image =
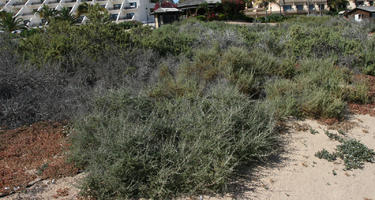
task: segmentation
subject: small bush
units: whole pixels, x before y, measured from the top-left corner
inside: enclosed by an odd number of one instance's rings
[[[69,119],[73,114],[77,115],[86,108],[81,103],[86,98],[85,94],[88,94],[80,87],[72,87],[67,79],[64,75],[53,69],[47,70],[24,69],[16,66],[4,70],[4,66],[0,66],[0,96],[0,125],[9,128],[13,128],[24,125],[27,125],[35,122],[48,120],[51,121],[59,121]]]
[[[76,124],[75,133],[73,137],[73,159],[78,163],[86,165],[89,173],[83,188],[84,194],[100,199],[117,198],[124,198],[128,199],[137,198],[167,199],[186,194],[200,194],[225,191],[236,169],[246,163],[265,158],[275,150],[276,138],[273,131],[274,123],[272,118],[266,110],[239,93],[235,88],[222,85],[213,88],[204,96],[186,97],[160,101],[154,101],[147,97],[135,96],[123,91],[117,91],[103,98],[96,104],[94,112]]]

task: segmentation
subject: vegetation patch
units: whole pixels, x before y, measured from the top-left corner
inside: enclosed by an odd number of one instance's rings
[[[83,189],[84,194],[102,199],[115,198],[149,198],[164,199],[186,194],[201,194],[225,191],[237,169],[247,163],[263,160],[273,153],[277,144],[277,137],[274,130],[274,120],[267,109],[250,100],[231,86],[222,85],[210,89],[206,95],[159,101],[154,101],[147,97],[131,95],[125,91],[115,91],[105,97],[100,98],[95,105],[95,111],[77,124],[74,130],[73,143],[73,160],[89,169],[90,172],[85,182]]]
[[[371,163],[375,162],[375,154],[374,150],[370,149],[366,146],[357,140],[353,139],[345,139],[338,135],[327,131],[325,133],[330,139],[335,140],[340,142],[340,145],[337,145],[335,152],[329,153],[326,149],[316,152],[315,156],[321,159],[325,159],[331,162],[339,158],[343,160],[345,165],[345,170],[348,170],[362,168],[365,162],[371,162]]]
[[[75,121],[72,136],[71,158],[77,166],[85,168],[89,174],[82,187],[85,195],[98,199],[134,199],[139,198],[170,199],[174,197],[226,191],[238,169],[247,164],[264,160],[276,150],[278,136],[275,130],[275,122],[291,116],[301,118],[308,117],[341,120],[348,112],[348,106],[371,103],[372,95],[369,83],[356,76],[361,73],[373,74],[373,51],[375,40],[367,35],[373,25],[364,22],[360,24],[333,17],[297,17],[290,19],[274,19],[285,21],[278,26],[270,26],[263,24],[248,26],[229,25],[221,22],[202,22],[195,19],[185,20],[153,30],[148,27],[130,23],[120,24],[109,23],[109,14],[97,5],[84,4],[79,8],[89,19],[85,25],[75,26],[72,17],[65,18],[66,10],[62,10],[57,16],[45,15],[51,10],[46,7],[40,11],[41,17],[48,21],[48,26],[39,29],[27,30],[20,34],[11,34],[9,30],[0,35],[0,128],[15,128],[41,121]],[[36,166],[42,175],[57,166],[52,162],[38,162]],[[351,154],[346,152],[335,156],[345,159]],[[332,155],[322,151],[321,156],[333,159]],[[331,134],[333,138],[345,143]]]

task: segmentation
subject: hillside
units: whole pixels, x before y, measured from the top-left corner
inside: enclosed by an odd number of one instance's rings
[[[6,198],[22,198],[45,191],[57,198],[71,198],[79,191],[69,186],[77,178],[70,178],[78,173],[81,198],[106,199],[172,199],[238,193],[237,183],[245,176],[251,175],[241,186],[251,185],[242,192],[244,196],[277,199],[320,198],[331,190],[329,186],[337,189],[339,195],[346,195],[345,188],[357,181],[367,187],[372,184],[360,177],[371,176],[374,158],[372,118],[364,114],[374,114],[375,39],[371,34],[375,29],[373,21],[358,23],[335,17],[294,17],[276,25],[259,24],[251,26],[232,25],[221,22],[205,22],[189,19],[153,30],[135,23],[112,24],[100,19],[103,14],[98,11],[97,18],[80,27],[60,18],[52,19],[48,26],[15,34],[5,32],[0,34],[0,122],[1,131],[0,190],[2,196],[16,193]],[[374,198],[372,193],[362,193],[358,185],[358,192],[352,198]],[[299,187],[306,178],[312,187],[306,192]],[[359,129],[362,125],[368,133],[362,137]],[[332,131],[316,122],[332,125]],[[262,184],[254,191],[251,184]],[[331,192],[326,197],[336,198],[335,193]],[[353,127],[345,127],[354,121]],[[287,180],[283,177],[295,177]]]

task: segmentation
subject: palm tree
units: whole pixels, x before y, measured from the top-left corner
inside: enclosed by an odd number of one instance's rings
[[[79,18],[74,16],[70,14],[71,10],[69,8],[65,7],[64,6],[61,10],[57,11],[57,14],[56,19],[58,20],[67,21],[71,23],[72,24],[77,22],[78,19]]]
[[[48,24],[54,17],[55,19],[58,13],[58,11],[54,9],[50,8],[46,5],[44,4],[42,8],[39,10],[37,12],[41,18],[45,19]]]
[[[90,22],[97,23],[97,22],[102,23],[106,23],[110,21],[109,14],[107,10],[99,5],[100,4],[91,5],[93,4],[82,3],[84,4],[79,5],[77,11],[77,17],[79,16],[86,15],[90,21]]]
[[[7,32],[11,32],[17,30],[22,30],[26,28],[23,22],[23,19],[14,17],[13,14],[13,13],[2,11],[0,11],[0,29]]]

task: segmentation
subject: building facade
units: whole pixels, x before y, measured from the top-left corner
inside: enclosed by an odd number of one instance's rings
[[[266,5],[254,5],[253,8],[247,8],[247,14],[252,15],[260,15],[275,14],[279,13],[288,15],[289,14],[322,14],[329,11],[329,8],[327,0],[279,0],[275,3],[270,3]],[[360,6],[374,6],[374,0],[349,0],[349,4],[347,5],[347,9],[352,9],[356,8]]]
[[[361,21],[365,19],[375,19],[375,7],[373,6],[359,6],[356,8],[351,10],[351,11],[344,13],[345,17],[349,18],[353,18],[355,20],[360,22]]]
[[[107,9],[110,15],[111,20],[118,23],[126,21],[131,21],[136,20],[144,23],[153,22],[154,20],[153,16],[150,13],[150,9],[154,7],[154,3],[149,0],[0,0],[0,5],[2,5],[2,10],[14,13],[17,18],[21,18],[30,26],[37,26],[42,24],[42,20],[37,12],[45,5],[49,7],[54,9],[59,10],[64,7],[69,8],[72,15],[76,13],[79,5],[83,3],[94,4],[98,4],[103,7]],[[83,16],[82,19],[83,24],[88,19]]]
[[[268,5],[264,6],[260,6],[256,5],[252,8],[248,8],[247,10],[247,14],[250,15],[256,15],[279,14],[289,15],[300,14],[322,14],[329,11],[329,6],[328,8],[327,0],[279,0],[278,2],[274,3],[269,3]]]

